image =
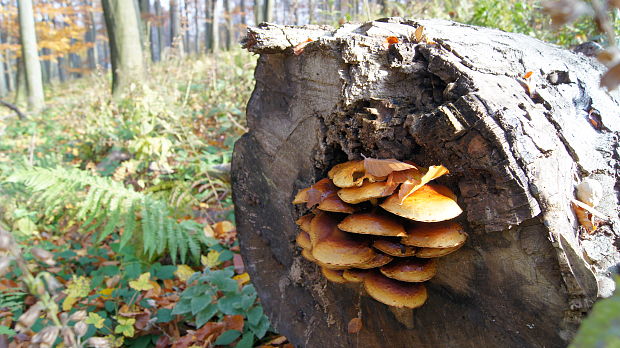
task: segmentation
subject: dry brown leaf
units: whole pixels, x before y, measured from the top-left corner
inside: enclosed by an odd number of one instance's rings
[[[382,159],[364,158],[364,166],[366,173],[372,175],[376,177],[382,177],[386,176],[395,171],[400,171],[415,168],[417,168],[413,165],[409,164],[399,161],[395,159]]]
[[[293,54],[297,56],[302,54],[304,50],[304,49],[309,43],[313,41],[311,38],[306,39],[308,40],[302,42],[298,44],[293,47]]]
[[[226,326],[225,330],[236,330],[242,332],[243,332],[244,322],[244,317],[241,315],[228,315],[224,316],[223,321],[224,322]]]
[[[529,71],[525,73],[522,78],[525,79],[527,79],[531,77],[533,73],[532,71]]]
[[[362,320],[359,318],[352,318],[348,324],[348,333],[351,334],[356,334],[360,332],[362,328]]]
[[[320,180],[316,183],[310,187],[310,188],[307,192],[307,202],[306,204],[307,208],[311,208],[313,206],[322,202],[327,197],[336,192],[338,188],[327,178],[325,178]]]
[[[595,232],[598,227],[599,223],[595,219],[595,217],[604,220],[609,219],[603,214],[592,207],[584,203],[574,199],[571,202],[576,215],[579,222],[590,235]]]
[[[415,31],[414,35],[415,41],[419,43],[420,41],[421,43],[424,38],[424,26],[419,26]]]
[[[606,215],[592,207],[582,202],[575,199],[570,200],[574,205],[579,207],[587,211],[593,215],[594,216],[602,220],[607,220],[609,219]]]
[[[603,129],[604,125],[600,114],[596,109],[591,109],[588,113],[588,120],[592,127],[599,131]]]
[[[413,169],[409,169],[401,171],[397,171],[393,172],[389,175],[387,180],[388,184],[399,184],[404,182],[409,181],[413,182],[418,181],[422,178],[423,174],[420,170],[416,168],[411,168]]]
[[[616,51],[607,49],[609,50],[604,50],[598,53],[596,57],[597,57],[597,60],[605,65],[608,65],[615,61],[617,55]]]
[[[609,90],[612,90],[617,88],[620,83],[620,64],[617,64],[611,68],[603,75],[601,79],[600,84],[601,87],[605,87]]]
[[[431,166],[423,176],[419,179],[409,180],[403,183],[399,191],[399,199],[401,203],[410,195],[423,186],[429,182],[435,179],[440,177],[445,174],[449,173],[448,169],[442,165],[437,166]]]

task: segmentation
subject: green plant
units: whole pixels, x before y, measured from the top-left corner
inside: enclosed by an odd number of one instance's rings
[[[235,274],[231,267],[219,270],[206,269],[203,273],[196,273],[187,280],[188,287],[180,294],[180,300],[171,314],[185,315],[189,321],[194,321],[196,328],[201,328],[214,317],[218,318],[220,322],[234,321],[234,316],[244,321],[233,328],[229,325],[224,327],[227,331],[222,333],[214,345],[228,345],[240,338],[235,347],[242,348],[248,348],[253,346],[255,340],[263,338],[270,326],[268,319],[264,314],[261,306],[256,303],[257,295],[254,286],[249,284],[241,287],[237,281],[231,277]]]
[[[73,217],[88,227],[87,232],[101,227],[98,240],[102,241],[118,227],[122,227],[121,247],[132,241],[141,241],[143,254],[151,258],[169,252],[174,263],[179,255],[181,262],[185,263],[189,252],[197,262],[200,256],[201,247],[215,244],[217,242],[204,237],[201,225],[192,220],[175,220],[174,211],[164,202],[153,199],[150,195],[138,192],[108,178],[99,177],[78,169],[27,167],[14,171],[6,182],[23,184],[27,190],[35,195],[31,198],[41,206],[46,208],[42,214],[51,215],[58,211],[62,214],[67,214],[67,203],[74,205]]]

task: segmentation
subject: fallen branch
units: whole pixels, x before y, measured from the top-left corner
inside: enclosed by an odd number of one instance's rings
[[[22,120],[26,119],[26,118],[25,114],[20,111],[18,107],[8,102],[1,100],[0,101],[0,105],[2,105],[10,109],[16,113],[20,120]]]

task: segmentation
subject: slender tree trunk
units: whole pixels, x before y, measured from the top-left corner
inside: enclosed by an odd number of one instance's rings
[[[151,33],[153,29],[151,14],[150,0],[139,0],[140,15],[140,19],[142,34],[143,51],[149,53],[151,62],[155,60],[153,53],[153,41]]]
[[[257,25],[263,22],[264,20],[263,2],[264,0],[254,0],[254,5],[253,9],[255,22],[254,24]]]
[[[6,62],[5,66],[6,68],[7,82],[8,91],[10,92],[15,90],[16,86],[15,76],[16,76],[13,68],[17,65],[16,64],[12,64],[12,60],[11,57],[10,52],[7,48],[5,51]]]
[[[247,11],[246,6],[245,0],[240,0],[240,22],[244,27],[247,25],[246,12]]]
[[[162,19],[162,13],[161,0],[155,0],[155,14],[157,18],[157,22],[158,24],[156,28],[157,30],[157,53],[156,57],[159,62],[162,58],[162,54],[164,46],[164,23]]]
[[[18,0],[18,4],[20,28],[20,35],[22,47],[22,55],[24,63],[24,68],[26,80],[28,97],[28,106],[31,110],[36,111],[42,109],[45,105],[41,67],[39,60],[32,2],[32,0]]]
[[[266,22],[273,22],[274,17],[274,0],[264,0],[264,9],[263,20]]]
[[[0,54],[0,97],[1,97],[5,96],[8,92],[8,90],[6,82],[6,76],[4,67],[5,65],[5,60],[3,57],[1,53]]]
[[[309,24],[313,24],[315,21],[315,10],[314,8],[315,0],[308,0],[308,12]]]
[[[50,58],[48,58],[44,60],[43,59],[42,64],[43,80],[45,84],[47,84],[51,83],[51,62]],[[46,48],[42,48],[41,52],[44,56],[48,56],[52,53],[50,49]]]
[[[182,31],[183,44],[184,52],[190,55],[192,46],[190,44],[190,28],[189,15],[188,0],[182,2],[182,12],[181,12],[183,20],[181,28],[182,28],[181,33]]]
[[[93,46],[88,48],[87,53],[87,58],[89,69],[92,71],[96,70],[98,60],[97,53],[97,42],[96,38],[97,34],[95,16],[94,12],[89,12],[89,27],[86,33],[86,41]]]
[[[232,17],[230,9],[230,0],[223,0],[224,6],[225,15],[226,29],[226,50],[230,50],[232,46],[233,37],[234,33],[233,32]]]
[[[69,56],[69,61],[72,72],[71,74],[73,78],[81,78],[82,76],[81,70],[82,68],[82,63],[81,58],[78,54],[74,53],[70,53]],[[75,44],[76,40],[72,39],[72,45]]]
[[[213,22],[211,43],[212,41],[212,50],[214,53],[220,50],[220,41],[219,22],[221,11],[220,0],[212,0],[213,5],[212,14]]]
[[[181,38],[180,27],[180,21],[178,1],[176,0],[170,0],[170,28],[171,42],[171,46],[178,48],[179,53],[183,54],[184,50],[183,45],[183,38]]]
[[[205,52],[211,52],[213,48],[213,9],[214,4],[213,3],[214,0],[206,0],[205,3]]]
[[[15,77],[15,88],[16,92],[15,97],[15,104],[18,104],[24,101],[27,97],[26,76],[24,67],[23,58],[18,58],[20,59],[16,59],[16,63],[17,69]]]
[[[137,82],[143,77],[144,67],[143,53],[141,47],[139,26],[137,22],[137,10],[133,1],[119,0],[102,0],[105,20],[109,38],[112,66],[112,74],[113,78],[112,91],[115,96],[120,96],[132,82]]]
[[[200,5],[199,0],[194,0],[194,11],[195,9],[194,18],[195,35],[194,39],[194,52],[198,55],[200,51]]]
[[[66,60],[64,56],[58,56],[57,59],[58,74],[59,80],[62,83],[66,82],[67,80],[66,64]]]

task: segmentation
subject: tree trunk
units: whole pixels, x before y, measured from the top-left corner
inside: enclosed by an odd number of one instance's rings
[[[155,55],[156,61],[160,61],[162,58],[162,53],[165,45],[164,40],[164,23],[162,19],[162,13],[161,0],[155,0],[155,14],[157,18],[157,22],[158,24],[156,28],[157,30],[157,41],[156,50],[157,54]]]
[[[194,0],[194,7],[195,11],[194,16],[194,25],[195,29],[194,46],[194,52],[197,56],[200,52],[200,16],[199,18],[200,11],[200,4],[198,0]]]
[[[224,5],[226,28],[226,50],[230,50],[232,46],[233,38],[234,34],[233,29],[232,16],[230,4],[230,0],[223,0]]]
[[[307,1],[308,7],[308,14],[309,24],[313,24],[315,21],[315,7],[314,9],[315,0],[309,0]]]
[[[246,10],[246,5],[245,0],[240,0],[239,4],[240,8],[240,22],[242,25],[242,27],[245,27],[247,25],[246,14],[247,8]]]
[[[183,42],[180,31],[181,30],[180,25],[178,0],[170,0],[170,9],[169,7],[170,15],[170,28],[171,42],[171,46],[177,49],[181,55],[184,53]]]
[[[264,11],[263,17],[263,21],[268,22],[273,22],[274,18],[274,0],[263,0],[264,7],[263,11]]]
[[[97,39],[96,41],[97,31],[94,11],[89,13],[88,29],[86,33],[86,42],[93,45],[87,49],[87,56],[88,66],[91,71],[96,71],[98,59],[97,54]]]
[[[140,37],[140,33],[136,7],[134,1],[116,0],[102,0],[105,21],[109,39],[111,56],[113,82],[112,85],[112,91],[114,96],[119,96],[124,93],[129,86],[134,82],[138,82],[143,76],[144,68],[144,62]]]
[[[28,108],[35,111],[42,109],[45,105],[41,67],[39,59],[32,2],[32,0],[19,0],[18,3],[20,30],[20,37],[22,48],[22,52],[28,99]]]
[[[264,0],[254,0],[253,13],[254,11],[254,22],[256,26],[264,21],[263,13],[264,14],[263,8],[263,4],[262,6]]]
[[[598,81],[605,68],[592,59],[525,36],[438,20],[418,21],[387,19],[360,25],[348,24],[337,30],[269,25],[250,29],[244,43],[250,51],[261,54],[255,73],[257,83],[247,108],[249,131],[235,145],[232,168],[233,194],[241,251],[248,271],[274,328],[299,347],[370,347],[565,347],[597,297],[610,295],[615,285],[608,275],[620,260],[617,244],[620,234],[619,204],[620,144],[619,91],[601,91]],[[294,241],[298,231],[295,222],[307,209],[290,204],[297,191],[326,176],[329,167],[345,161],[363,157],[407,159],[424,166],[444,164],[451,172],[437,181],[456,192],[464,212],[457,218],[470,236],[464,248],[438,260],[438,274],[427,283],[429,300],[417,310],[395,310],[363,295],[360,288],[327,282],[317,266],[303,259]],[[610,218],[593,235],[582,231],[570,206],[576,184],[587,176],[601,183],[605,196],[597,208]],[[347,323],[360,316],[364,327],[358,334],[347,334]],[[412,43],[420,24],[431,43]],[[528,83],[537,89],[529,94],[519,81],[529,71],[534,72]],[[312,39],[301,55],[293,55],[291,46]],[[398,36],[400,43],[386,45],[387,36]],[[602,122],[588,122],[588,115],[600,115]]]
[[[4,68],[5,64],[5,60],[2,55],[2,52],[0,52],[0,97],[4,97],[8,92],[8,87],[7,87],[5,70]]]
[[[212,0],[212,6],[213,4],[212,13],[212,19],[211,36],[210,40],[211,44],[211,52],[218,52],[220,47],[220,40],[219,23],[221,10],[220,5],[220,0]]]

